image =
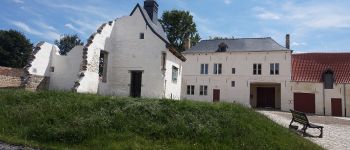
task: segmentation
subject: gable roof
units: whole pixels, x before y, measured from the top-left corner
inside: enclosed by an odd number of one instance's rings
[[[150,27],[151,31],[163,41],[166,43],[167,47],[172,54],[173,54],[181,60],[184,61],[186,61],[186,58],[179,52],[174,48],[169,45],[171,45],[167,38],[163,28],[159,21],[157,19],[156,23],[153,22],[148,15],[147,11],[142,7],[141,8],[140,4],[137,4],[131,13],[130,16],[132,16],[136,10],[137,9],[139,9],[147,25]]]
[[[305,82],[322,82],[322,76],[325,71],[329,70],[333,71],[334,75],[334,79],[335,83],[350,83],[350,53],[307,53],[303,54],[292,54],[292,81]]]
[[[277,43],[276,41],[269,37],[265,37],[267,38],[241,38],[233,39],[213,40],[203,40],[198,43],[198,44],[183,52],[184,53],[188,53],[209,52],[215,52],[218,50],[218,46],[222,43],[225,43],[227,46],[226,52],[235,52],[250,51],[254,52],[263,51],[291,51],[291,50],[284,47]]]

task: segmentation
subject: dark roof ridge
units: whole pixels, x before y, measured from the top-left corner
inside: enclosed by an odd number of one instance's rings
[[[256,37],[250,37],[246,38],[236,38],[222,39],[204,39],[200,41],[213,41],[228,40],[233,40],[248,39],[269,39],[267,38],[273,39],[270,37],[258,37],[260,38]]]

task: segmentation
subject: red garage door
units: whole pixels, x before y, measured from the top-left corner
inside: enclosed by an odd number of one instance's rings
[[[300,111],[306,113],[315,113],[315,94],[309,93],[294,93],[294,108],[296,111]]]

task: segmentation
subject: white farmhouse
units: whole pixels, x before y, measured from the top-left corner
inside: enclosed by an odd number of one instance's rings
[[[168,98],[179,99],[181,91],[182,62],[186,60],[184,56],[171,47],[162,27],[158,21],[158,5],[155,0],[145,0],[142,8],[138,3],[129,15],[104,24],[88,39],[88,43],[84,46],[77,46],[65,56],[59,55],[57,46],[47,43],[40,43],[37,47],[32,59],[29,64],[25,69],[27,70],[26,87],[30,89],[35,89],[39,87],[46,87],[52,90],[72,90],[83,93],[97,93],[103,95],[115,95],[122,96]]]
[[[292,100],[292,96],[290,87],[291,81],[291,51],[287,45],[287,48],[280,45],[271,38],[242,38],[222,40],[203,40],[199,43],[191,48],[183,52],[187,60],[183,65],[182,98],[202,101],[213,102],[223,101],[224,102],[236,102],[251,107],[266,107],[287,110],[291,107],[290,101]],[[289,34],[286,42],[289,46]]]

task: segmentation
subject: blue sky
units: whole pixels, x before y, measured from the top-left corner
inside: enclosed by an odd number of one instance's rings
[[[202,39],[207,39],[211,36],[218,36],[242,38],[249,37],[271,37],[284,46],[285,34],[289,33],[291,36],[291,46],[294,51],[315,51],[319,52],[328,51],[350,51],[348,47],[350,40],[350,0],[237,0],[158,0],[160,7],[160,15],[165,10],[177,9],[190,11],[193,16]],[[22,32],[34,43],[41,41],[45,41],[52,42],[63,34],[69,34],[76,33],[85,41],[88,36],[95,31],[101,23],[109,21],[122,16],[129,15],[131,11],[137,3],[143,4],[143,0],[45,0],[0,0],[0,30],[15,29]]]

